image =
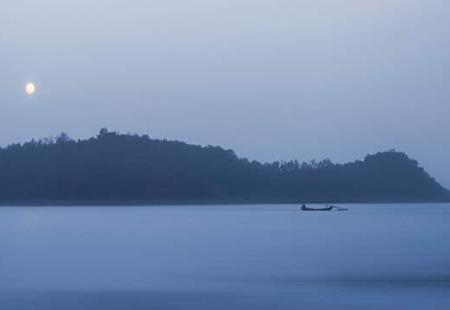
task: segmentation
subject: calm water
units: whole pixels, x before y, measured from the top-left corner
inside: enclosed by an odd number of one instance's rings
[[[123,207],[40,207],[0,208],[0,309],[84,309],[197,309],[402,309],[450,309],[450,204],[414,204],[410,205],[348,205],[349,212],[300,212],[295,205]]]

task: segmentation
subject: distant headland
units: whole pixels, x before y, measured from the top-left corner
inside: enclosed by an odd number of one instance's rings
[[[0,205],[52,205],[129,204],[240,203],[352,202],[450,202],[450,192],[443,187],[413,160],[402,152],[390,151],[369,155],[362,160],[344,164],[335,164],[328,160],[305,162],[292,161],[265,163],[239,158],[233,151],[214,146],[198,146],[176,141],[157,140],[145,135],[122,134],[102,129],[97,136],[84,140],[73,140],[63,133],[54,139],[34,140],[21,144],[14,144],[0,149]]]

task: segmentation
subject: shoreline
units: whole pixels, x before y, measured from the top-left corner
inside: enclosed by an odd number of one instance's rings
[[[291,205],[310,204],[314,205],[335,204],[353,205],[362,204],[383,204],[387,205],[392,204],[421,204],[425,203],[434,204],[449,204],[450,201],[423,200],[419,201],[363,201],[290,201],[245,201],[241,200],[231,201],[143,201],[138,201],[134,200],[130,201],[87,200],[79,201],[70,201],[66,200],[58,201],[54,200],[50,201],[41,201],[10,201],[0,202],[0,208],[11,207],[117,207],[122,207],[126,206],[133,207],[173,206],[216,206],[239,205]]]

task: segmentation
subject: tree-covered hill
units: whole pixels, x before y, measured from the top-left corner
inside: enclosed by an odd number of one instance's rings
[[[202,147],[175,141],[157,140],[144,136],[120,134],[102,129],[98,136],[85,140],[73,141],[63,134],[56,138],[11,145],[0,150],[0,203],[6,204],[35,203],[81,203],[220,203],[243,202],[403,202],[424,201],[450,201],[450,193],[440,185],[421,168],[416,161],[410,159],[406,154],[392,151],[368,155],[364,160],[345,164],[333,164],[328,159],[320,162],[300,163],[296,161],[265,163],[238,158],[233,151],[211,146]]]

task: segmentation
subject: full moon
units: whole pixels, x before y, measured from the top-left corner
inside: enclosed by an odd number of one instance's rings
[[[36,91],[36,87],[34,83],[30,82],[31,83],[27,83],[25,87],[25,91],[27,95],[33,95],[35,92]]]

